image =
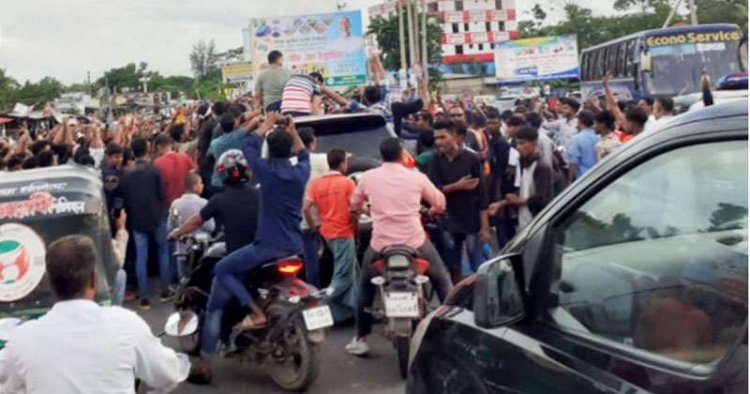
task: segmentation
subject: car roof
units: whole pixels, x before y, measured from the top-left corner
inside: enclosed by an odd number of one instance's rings
[[[294,118],[295,124],[307,123],[314,122],[331,120],[352,119],[375,118],[380,118],[384,120],[386,119],[383,116],[377,113],[371,112],[359,112],[355,113],[329,114],[321,115],[317,115],[303,116]]]

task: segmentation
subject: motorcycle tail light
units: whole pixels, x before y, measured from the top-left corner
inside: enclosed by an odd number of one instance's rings
[[[382,273],[384,272],[385,264],[383,260],[376,260],[373,264],[377,272]]]
[[[303,267],[303,263],[297,259],[292,261],[287,261],[283,262],[277,266],[277,272],[283,276],[296,276],[301,271]]]
[[[426,260],[421,258],[417,258],[415,259],[414,260],[414,264],[415,270],[417,275],[423,275],[429,269],[430,265],[430,263]]]

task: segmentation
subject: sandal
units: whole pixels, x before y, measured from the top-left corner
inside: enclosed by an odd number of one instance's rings
[[[268,323],[267,321],[261,322],[263,323],[258,323],[253,319],[251,315],[247,315],[242,321],[235,326],[238,330],[254,330],[261,329],[266,327]]]

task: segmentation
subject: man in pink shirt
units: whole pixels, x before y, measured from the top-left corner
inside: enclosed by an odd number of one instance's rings
[[[365,339],[370,334],[372,326],[371,315],[365,311],[373,302],[376,289],[369,280],[378,274],[372,264],[377,254],[388,246],[405,245],[417,250],[419,256],[431,262],[427,273],[441,301],[445,299],[451,287],[449,275],[439,254],[432,243],[427,239],[425,231],[422,225],[420,212],[422,199],[431,205],[430,214],[434,215],[444,212],[446,205],[445,197],[424,174],[410,170],[401,164],[403,149],[398,138],[388,138],[381,143],[380,150],[384,162],[382,166],[364,173],[357,188],[351,198],[351,210],[361,211],[367,202],[370,207],[370,215],[373,220],[373,231],[370,245],[364,254],[356,317],[358,331],[357,336],[345,347],[348,353],[362,356],[370,351]]]

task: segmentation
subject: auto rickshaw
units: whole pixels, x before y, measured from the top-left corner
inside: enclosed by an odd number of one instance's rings
[[[3,327],[10,329],[22,321],[39,317],[53,306],[55,297],[46,274],[45,253],[48,245],[62,237],[70,235],[85,235],[92,238],[97,248],[97,290],[96,301],[103,305],[110,305],[112,298],[112,290],[117,269],[113,251],[108,217],[99,172],[90,168],[74,164],[47,168],[0,174],[0,346],[4,343]]]

